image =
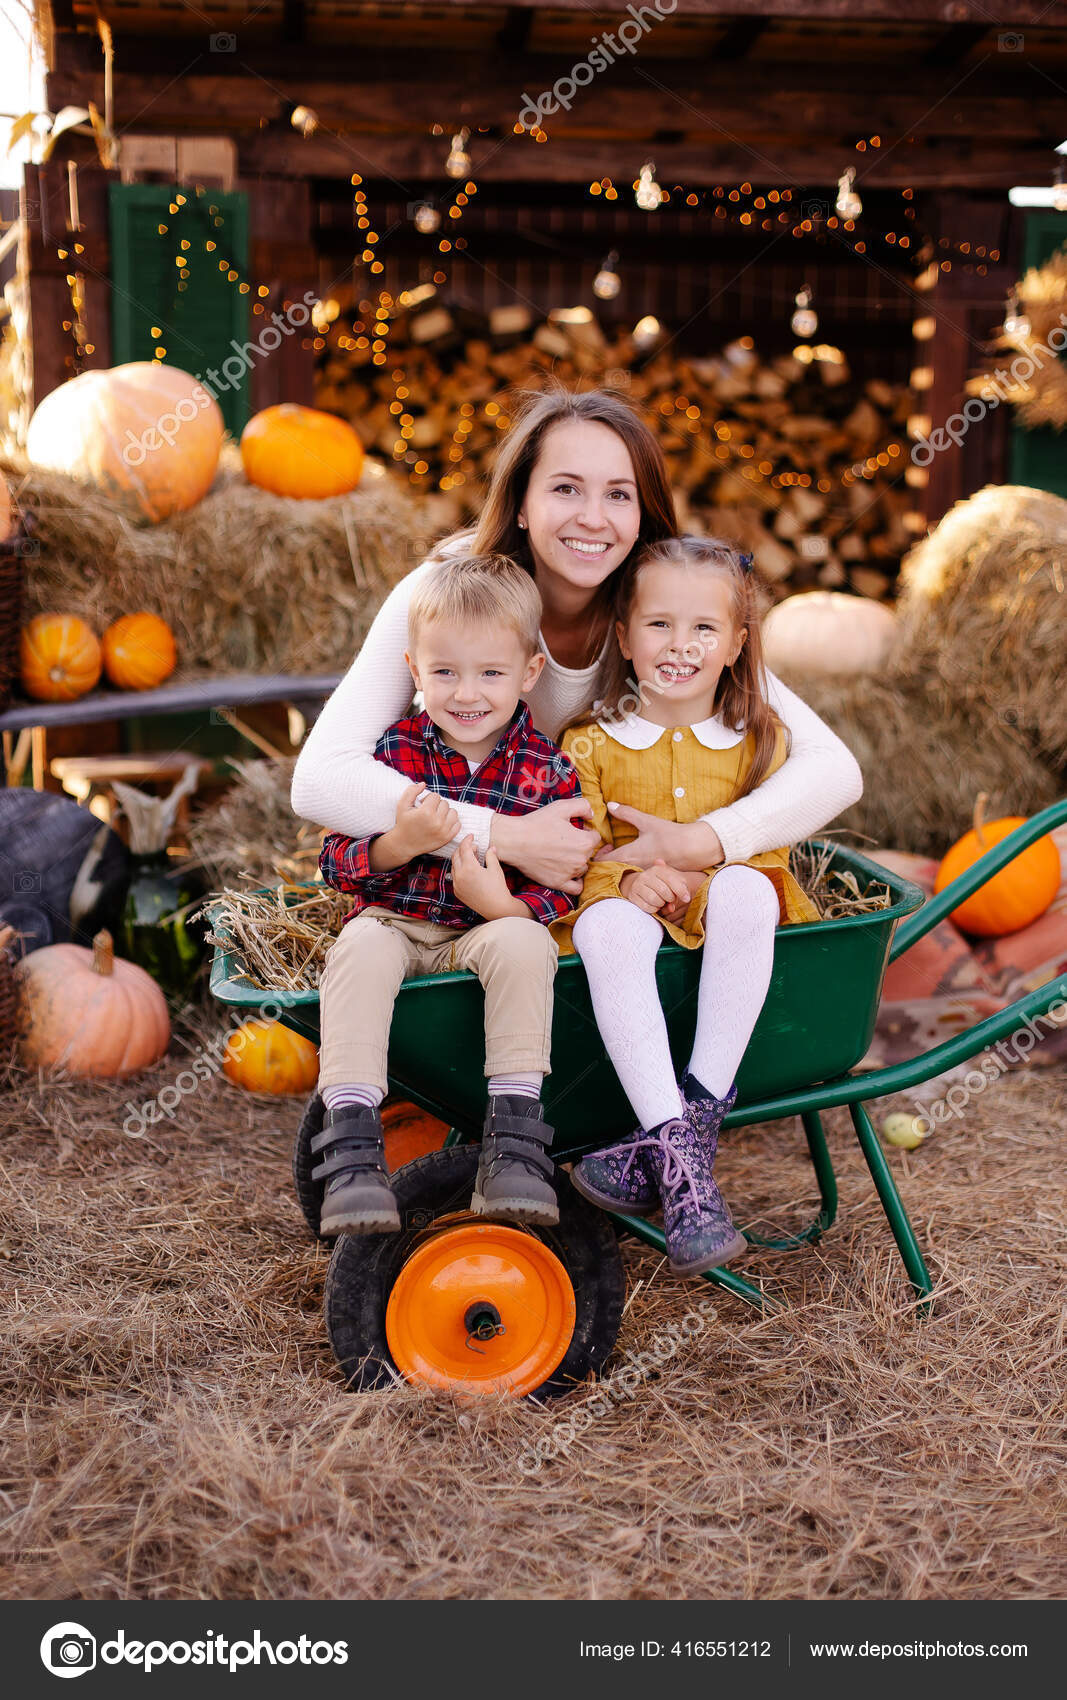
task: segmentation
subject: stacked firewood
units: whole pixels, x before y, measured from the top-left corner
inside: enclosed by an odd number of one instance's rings
[[[374,364],[372,326],[341,310],[330,326],[318,374],[317,404],[349,419],[369,450],[388,459],[430,498],[436,524],[460,523],[478,510],[496,447],[512,421],[518,391],[560,380],[569,387],[609,387],[627,397],[656,432],[668,463],[683,528],[729,534],[751,551],[777,597],[818,585],[883,598],[893,590],[900,558],[914,540],[904,520],[912,505],[905,484],[908,390],[875,378],[859,385],[840,350],[821,345],[763,360],[748,336],[728,344],[717,356],[686,357],[654,322],[608,338],[588,308],[564,309],[540,321],[523,305],[500,307],[483,317],[425,288],[398,300]]]

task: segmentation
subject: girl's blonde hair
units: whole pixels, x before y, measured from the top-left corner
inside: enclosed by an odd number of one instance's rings
[[[462,627],[490,623],[515,631],[528,657],[538,649],[542,606],[540,594],[532,576],[511,558],[498,554],[471,554],[453,556],[428,570],[413,593],[408,610],[408,645],[413,650],[423,627],[430,621],[441,621]]]
[[[732,730],[753,734],[755,748],[749,771],[735,793],[735,799],[749,794],[764,780],[773,760],[781,722],[767,700],[766,675],[761,642],[759,587],[751,557],[730,541],[687,534],[656,542],[644,548],[617,588],[614,618],[625,626],[630,620],[641,571],[654,564],[666,564],[710,570],[727,579],[731,590],[731,612],[736,630],[746,628],[746,636],[736,661],[721,672],[712,708]],[[639,688],[629,674],[629,664],[617,646],[607,665],[602,691],[603,719],[640,711],[642,700]],[[570,726],[590,724],[587,712],[571,720]]]

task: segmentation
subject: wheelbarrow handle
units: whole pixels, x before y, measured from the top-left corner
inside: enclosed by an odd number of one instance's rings
[[[875,1070],[853,1074],[807,1088],[797,1089],[773,1098],[745,1103],[726,1114],[724,1126],[746,1125],[841,1105],[865,1103],[912,1088],[956,1066],[1023,1028],[1031,1032],[1038,1019],[1047,1016],[1053,1028],[1067,1024],[1067,974],[1062,974],[963,1032],[957,1034],[919,1056]],[[1049,1013],[1057,1003],[1062,1006],[1062,1013],[1054,1016]]]
[[[1022,824],[995,846],[987,851],[964,873],[960,875],[916,912],[899,923],[890,948],[889,961],[895,960],[1010,862],[1023,850],[1056,827],[1067,823],[1067,798],[1050,806]]]

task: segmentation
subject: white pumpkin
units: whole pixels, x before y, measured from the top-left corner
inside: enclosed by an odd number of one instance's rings
[[[897,620],[891,608],[870,598],[827,591],[815,591],[793,595],[771,609],[764,622],[762,632],[766,665],[774,672],[829,674],[858,674],[878,671],[886,661],[896,640]]]

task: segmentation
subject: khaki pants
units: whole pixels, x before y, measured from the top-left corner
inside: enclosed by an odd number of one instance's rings
[[[463,969],[476,973],[485,990],[485,1076],[508,1073],[549,1073],[552,993],[558,950],[546,926],[529,918],[506,917],[460,931],[372,906],[348,923],[328,950],[320,983],[321,1048],[318,1088],[359,1083],[387,1089],[388,1039],[396,994],[405,978]]]

